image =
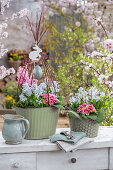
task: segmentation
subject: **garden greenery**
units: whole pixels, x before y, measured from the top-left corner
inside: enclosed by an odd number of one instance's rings
[[[60,93],[66,98],[66,102],[68,102],[70,93],[75,93],[78,88],[83,85],[84,81],[83,76],[83,67],[80,62],[82,58],[79,54],[80,52],[84,53],[84,47],[87,42],[88,42],[90,34],[91,29],[88,28],[86,23],[86,22],[82,16],[83,15],[78,15],[78,19],[74,16],[64,14],[60,13],[62,11],[58,11],[60,16],[53,16],[55,17],[60,18],[63,20],[62,25],[62,30],[59,30],[58,25],[58,23],[52,23],[52,25],[47,37],[48,37],[47,41],[45,40],[47,43],[46,50],[50,52],[50,56],[54,56],[55,57],[51,57],[51,63],[55,68],[57,80],[58,80],[60,89]],[[50,19],[50,23],[51,21],[53,19]]]

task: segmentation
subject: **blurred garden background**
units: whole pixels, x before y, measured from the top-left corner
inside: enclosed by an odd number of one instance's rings
[[[59,91],[64,100],[64,106],[68,108],[70,103],[70,99],[78,90],[81,86],[84,90],[89,90],[92,86],[92,93],[94,96],[100,94],[103,100],[103,112],[104,118],[101,124],[104,126],[113,125],[113,116],[112,118],[113,110],[113,31],[113,0],[41,0],[11,0],[9,3],[9,7],[5,4],[4,6],[1,1],[0,30],[1,35],[0,42],[0,46],[1,50],[0,55],[0,74],[2,73],[4,65],[8,69],[13,67],[15,70],[15,74],[6,75],[0,78],[0,112],[6,111],[6,109],[10,109],[14,110],[15,100],[16,102],[17,82],[17,78],[16,76],[19,66],[24,66],[29,60],[29,53],[34,42],[32,34],[26,16],[20,17],[16,17],[17,13],[24,8],[31,11],[30,19],[32,20],[32,24],[35,24],[40,17],[36,17],[37,15],[41,16],[42,7],[44,11],[44,16],[43,23],[48,29],[45,35],[40,42],[39,47],[48,55],[47,59],[49,63],[54,70],[56,79],[59,86]],[[64,112],[61,110],[58,127],[68,127],[69,124]],[[2,126],[2,116],[0,119],[0,129]],[[3,8],[6,10],[2,13]],[[86,96],[85,95],[87,101],[87,94]]]

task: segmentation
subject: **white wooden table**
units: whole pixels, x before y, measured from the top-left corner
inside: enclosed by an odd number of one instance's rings
[[[22,144],[18,145],[6,145],[0,131],[0,170],[113,170],[113,127],[100,127],[99,131],[99,135],[95,138],[94,137],[94,141],[79,148],[77,151],[73,152],[66,153],[60,150],[58,146],[56,144],[50,143],[49,139],[39,140],[24,140]],[[72,164],[72,158],[75,158],[76,162]],[[57,129],[57,131],[61,131],[63,129]]]

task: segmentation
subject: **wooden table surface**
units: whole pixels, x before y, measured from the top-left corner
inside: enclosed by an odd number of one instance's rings
[[[1,131],[0,133],[0,153],[8,153],[25,152],[31,152],[36,151],[34,152],[43,151],[55,151],[60,150],[58,146],[56,144],[52,143],[51,143],[49,139],[37,140],[23,140],[23,143],[19,145],[7,145],[2,137]],[[113,147],[113,129],[112,125],[110,128],[109,126],[103,127],[101,126],[99,129],[99,133],[97,137],[95,137],[93,142],[86,144],[83,146],[77,149],[83,149],[100,148]],[[70,130],[67,128],[58,128],[56,132],[57,133],[58,133],[62,130]]]

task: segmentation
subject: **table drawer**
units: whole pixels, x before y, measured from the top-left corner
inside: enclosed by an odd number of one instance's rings
[[[18,153],[16,154],[1,154],[0,157],[0,170],[36,170],[36,154],[34,153]]]
[[[63,151],[51,152],[41,152],[37,153],[37,166],[38,170],[103,170],[108,169],[108,149],[106,148],[102,149],[93,149],[83,150],[79,150],[73,153],[64,153]]]

